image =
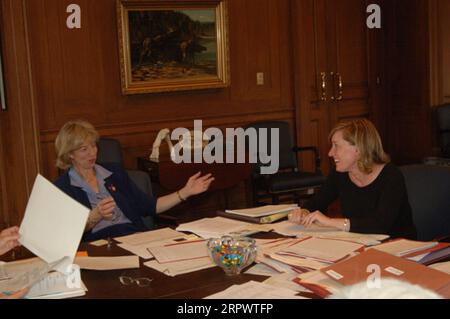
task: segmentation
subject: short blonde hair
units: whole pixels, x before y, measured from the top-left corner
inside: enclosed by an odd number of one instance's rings
[[[390,157],[385,152],[382,145],[381,139],[377,130],[371,121],[364,119],[359,119],[351,121],[337,124],[332,130],[329,135],[330,143],[334,134],[339,131],[342,132],[344,140],[357,147],[360,153],[360,157],[358,161],[358,166],[361,171],[367,174],[371,173],[374,165],[377,164],[385,164],[390,162]]]
[[[70,158],[70,154],[75,150],[81,147],[82,144],[89,140],[97,142],[99,137],[99,135],[92,124],[84,120],[76,120],[70,121],[63,125],[58,134],[55,141],[55,147],[57,155],[56,166],[61,169],[66,170],[72,166],[72,162]]]

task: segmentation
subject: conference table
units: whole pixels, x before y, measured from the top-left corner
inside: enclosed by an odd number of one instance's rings
[[[143,277],[153,279],[148,287],[140,287],[135,284],[127,285],[123,285],[118,278],[129,270],[113,270],[105,271],[83,270],[81,272],[82,279],[88,290],[83,298],[112,298],[155,299],[159,298],[172,299],[199,299],[221,291],[235,284],[242,284],[251,280],[261,282],[269,278],[265,276],[253,275],[243,273],[231,276],[225,274],[221,268],[215,267],[201,270],[186,274],[171,277],[143,265],[146,260],[140,258],[140,265],[139,269],[131,270],[134,274],[135,279]],[[88,256],[118,256],[131,255],[131,253],[117,246],[114,240],[110,245],[106,245],[98,247],[85,243],[81,244],[80,249],[88,252]],[[271,232],[256,234],[251,237],[257,238],[278,238],[283,236]],[[299,295],[310,298],[319,298],[311,293],[300,293]],[[212,217],[216,213],[210,213]],[[182,223],[186,220],[182,218]],[[189,220],[189,217],[183,216]]]

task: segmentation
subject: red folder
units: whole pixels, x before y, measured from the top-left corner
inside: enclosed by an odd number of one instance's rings
[[[450,275],[414,262],[379,251],[375,249],[371,249],[351,258],[320,270],[333,279],[344,285],[351,285],[366,281],[372,273],[367,271],[369,265],[379,265],[381,278],[393,278],[415,284],[434,291],[445,298],[450,298]]]

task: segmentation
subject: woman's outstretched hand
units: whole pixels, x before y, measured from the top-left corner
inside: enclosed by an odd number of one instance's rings
[[[181,196],[185,199],[193,195],[196,195],[205,192],[209,188],[211,183],[214,181],[214,177],[212,177],[212,174],[207,174],[203,176],[201,176],[201,172],[199,172],[189,178],[185,186],[179,192]]]

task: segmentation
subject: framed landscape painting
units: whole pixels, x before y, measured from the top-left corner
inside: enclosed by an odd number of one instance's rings
[[[199,1],[169,1],[147,0],[136,1],[124,0],[117,0],[119,47],[122,88],[123,94],[134,94],[171,91],[218,88],[229,87],[229,60],[227,10],[227,0]]]

